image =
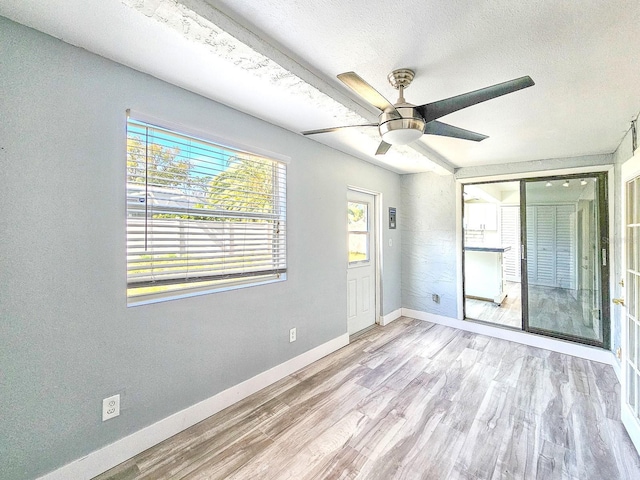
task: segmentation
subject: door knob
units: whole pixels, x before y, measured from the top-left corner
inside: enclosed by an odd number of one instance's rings
[[[612,301],[613,303],[618,305],[625,306],[624,299],[622,298],[616,298],[612,299]]]

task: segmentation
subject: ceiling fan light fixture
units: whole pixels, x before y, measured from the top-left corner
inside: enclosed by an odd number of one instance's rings
[[[419,139],[423,134],[422,130],[418,129],[408,128],[399,128],[401,129],[389,130],[381,134],[383,141],[389,144],[394,145],[405,145],[415,141]]]
[[[379,131],[383,141],[392,145],[405,145],[417,140],[423,135],[425,128],[425,121],[415,113],[415,109],[411,106],[398,106],[397,110],[402,116],[402,118],[398,118],[391,115],[387,112],[382,113],[380,117]]]
[[[564,187],[569,187],[569,181],[567,180],[561,185]]]

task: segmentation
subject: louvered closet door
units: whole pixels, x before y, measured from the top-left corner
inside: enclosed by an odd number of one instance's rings
[[[528,283],[534,285],[538,283],[537,262],[537,250],[536,231],[535,227],[536,223],[536,209],[533,207],[526,207],[526,240],[527,256],[526,254]]]
[[[576,289],[575,272],[576,227],[576,207],[573,205],[560,205],[556,207],[555,234],[555,257],[556,261],[555,280],[555,285],[560,288],[569,289]]]
[[[538,205],[527,207],[527,265],[529,272],[529,284],[534,285],[572,289],[575,287],[575,205]]]
[[[536,257],[537,255],[537,285],[556,287],[555,275],[556,267],[555,229],[556,219],[556,209],[552,206],[540,206],[534,207],[536,212],[535,219],[534,234],[536,238],[537,246]]]
[[[512,247],[503,255],[503,267],[505,280],[515,282],[521,282],[520,251],[520,207],[516,205],[512,206],[501,206],[501,245]]]

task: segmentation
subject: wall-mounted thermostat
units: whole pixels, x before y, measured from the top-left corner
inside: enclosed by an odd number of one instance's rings
[[[389,207],[389,229],[396,229],[396,208],[394,207]]]

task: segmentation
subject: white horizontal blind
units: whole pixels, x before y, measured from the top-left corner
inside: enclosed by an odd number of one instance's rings
[[[127,259],[128,299],[136,301],[149,297],[161,297],[187,289],[212,290],[238,285],[257,284],[280,278],[286,271],[286,165],[272,159],[225,147],[148,124],[130,119],[127,125]]]

